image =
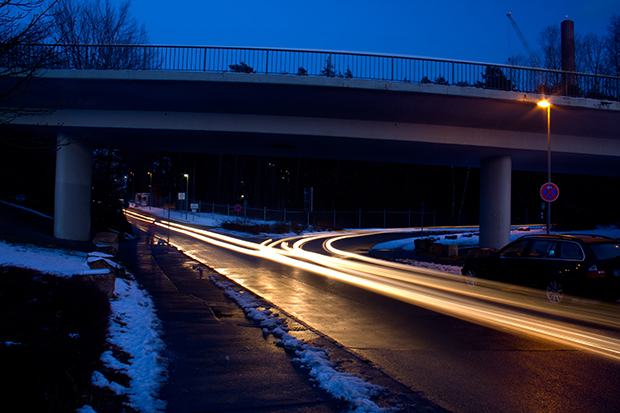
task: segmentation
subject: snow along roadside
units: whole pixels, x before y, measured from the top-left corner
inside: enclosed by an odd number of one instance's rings
[[[167,370],[161,355],[166,347],[159,335],[161,328],[161,323],[156,314],[156,309],[148,293],[140,289],[136,281],[117,278],[115,285],[115,296],[111,301],[111,314],[109,326],[108,342],[131,355],[131,359],[129,364],[122,363],[113,356],[112,351],[107,351],[102,354],[101,360],[106,367],[125,373],[130,379],[130,387],[126,388],[108,380],[99,372],[95,371],[92,378],[93,384],[103,387],[108,387],[117,394],[124,394],[129,398],[131,406],[140,412],[147,413],[165,411],[167,402],[157,399],[158,392],[164,384]]]
[[[384,388],[369,383],[354,375],[334,370],[334,364],[329,359],[329,350],[320,348],[312,347],[289,334],[285,319],[279,318],[279,314],[273,312],[269,309],[260,309],[265,305],[231,282],[220,282],[214,274],[209,277],[213,283],[224,290],[225,294],[234,300],[242,309],[247,316],[258,322],[266,334],[271,334],[280,339],[275,344],[293,352],[298,356],[293,360],[298,362],[304,367],[310,369],[309,375],[317,381],[320,387],[338,399],[350,402],[350,411],[357,413],[375,413],[392,411],[389,409],[380,407],[371,400],[372,397],[382,392]]]

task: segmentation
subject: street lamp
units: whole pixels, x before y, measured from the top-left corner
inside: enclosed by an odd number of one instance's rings
[[[187,180],[186,185],[187,183],[186,190],[186,219],[188,218],[189,204],[189,174],[184,174],[184,176]]]
[[[547,114],[547,182],[550,183],[551,181],[550,150],[550,111],[551,105],[549,101],[545,99],[543,99],[536,104],[542,108],[546,108]],[[550,215],[550,203],[551,202],[547,201],[547,228],[546,233],[549,234],[550,232],[550,222],[551,224]]]

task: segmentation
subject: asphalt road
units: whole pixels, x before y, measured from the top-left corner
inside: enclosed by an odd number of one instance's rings
[[[193,257],[239,283],[338,342],[346,348],[363,356],[375,363],[386,373],[413,389],[421,391],[429,400],[452,412],[620,412],[620,361],[537,337],[504,329],[487,327],[384,296],[323,275],[215,246],[193,238],[172,233],[170,240]],[[367,248],[367,242],[362,240],[359,245],[349,244],[347,248],[358,251]],[[318,242],[307,247],[313,250],[322,249]],[[157,229],[165,240],[167,233],[165,229]]]

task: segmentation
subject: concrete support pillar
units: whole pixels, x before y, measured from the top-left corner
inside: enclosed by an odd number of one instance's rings
[[[481,164],[480,193],[480,247],[485,248],[499,248],[507,244],[510,239],[511,191],[511,173],[512,165],[510,156],[497,156],[489,158],[483,160]]]
[[[58,140],[59,147],[56,156],[55,199],[54,222],[54,234],[56,238],[79,241],[86,241],[90,239],[90,222],[92,175],[92,148],[89,143],[81,141],[68,144],[69,140],[67,136],[59,133]]]

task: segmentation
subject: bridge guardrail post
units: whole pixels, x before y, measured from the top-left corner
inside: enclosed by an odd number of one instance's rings
[[[451,77],[451,84],[454,85],[455,83],[455,62],[452,62]]]

